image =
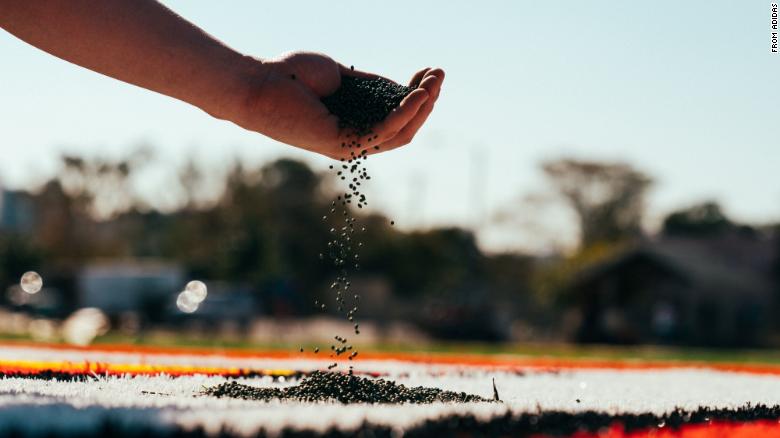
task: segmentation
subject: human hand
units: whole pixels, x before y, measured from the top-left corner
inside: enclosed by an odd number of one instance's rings
[[[254,66],[246,76],[247,91],[237,113],[227,118],[245,128],[256,131],[282,142],[337,159],[348,158],[345,151],[341,146],[351,133],[339,128],[337,117],[329,112],[320,99],[334,93],[340,85],[342,75],[377,77],[376,75],[347,68],[322,53],[296,52],[275,59],[262,61]],[[408,85],[414,89],[384,120],[374,127],[371,136],[377,139],[358,141],[361,145],[357,152],[365,148],[367,154],[390,150],[409,143],[430,114],[439,95],[445,73],[440,69],[426,68],[416,73]]]
[[[218,118],[230,121],[283,142],[335,158],[343,158],[342,143],[360,142],[358,150],[350,147],[349,153],[372,153],[392,149],[409,143],[430,113],[439,94],[444,75],[441,69],[424,69],[414,75],[410,84],[415,89],[381,122],[372,128],[372,140],[349,137],[350,132],[339,129],[338,118],[330,113],[320,99],[336,92],[344,75],[372,77],[376,75],[349,69],[322,54],[302,52],[288,54],[272,60],[259,60],[246,56],[222,43],[155,0],[72,0],[67,2],[37,1],[0,2],[0,27],[33,45],[68,61],[111,77],[187,102]]]

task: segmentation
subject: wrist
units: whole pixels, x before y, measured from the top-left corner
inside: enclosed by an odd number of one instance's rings
[[[242,120],[250,101],[254,100],[257,91],[268,75],[270,69],[266,62],[260,59],[245,55],[237,54],[237,56],[225,62],[225,66],[219,72],[220,77],[215,80],[217,87],[216,96],[200,108],[216,118],[234,122],[242,126]]]

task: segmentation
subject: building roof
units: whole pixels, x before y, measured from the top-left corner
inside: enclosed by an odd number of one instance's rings
[[[587,269],[576,278],[572,286],[576,288],[621,269],[629,262],[641,258],[643,263],[652,263],[662,271],[684,279],[690,289],[711,295],[746,295],[760,297],[765,297],[773,293],[780,286],[772,274],[772,266],[778,256],[778,240],[764,236],[735,233],[713,237],[670,237],[662,236],[648,240],[627,249],[606,260]]]

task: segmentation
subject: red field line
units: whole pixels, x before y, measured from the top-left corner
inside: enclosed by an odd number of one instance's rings
[[[573,434],[570,438],[676,438],[735,438],[780,437],[780,422],[771,420],[762,420],[751,422],[712,421],[707,423],[687,425],[674,429],[668,427],[637,431],[627,432],[618,424],[612,426],[608,429],[597,432],[580,432]]]

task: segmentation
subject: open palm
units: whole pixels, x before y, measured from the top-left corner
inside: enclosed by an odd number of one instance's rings
[[[379,76],[345,67],[324,54],[305,52],[297,52],[263,62],[263,70],[259,71],[243,113],[235,122],[248,129],[260,132],[279,141],[334,158],[345,158],[341,145],[351,133],[339,128],[337,117],[329,112],[320,99],[335,92],[340,85],[342,74],[365,77]],[[440,69],[425,68],[416,73],[408,85],[415,88],[387,118],[373,129],[372,139],[362,139],[360,148],[372,153],[393,149],[409,143],[430,114],[438,97],[445,73]],[[372,146],[379,146],[378,150]]]

